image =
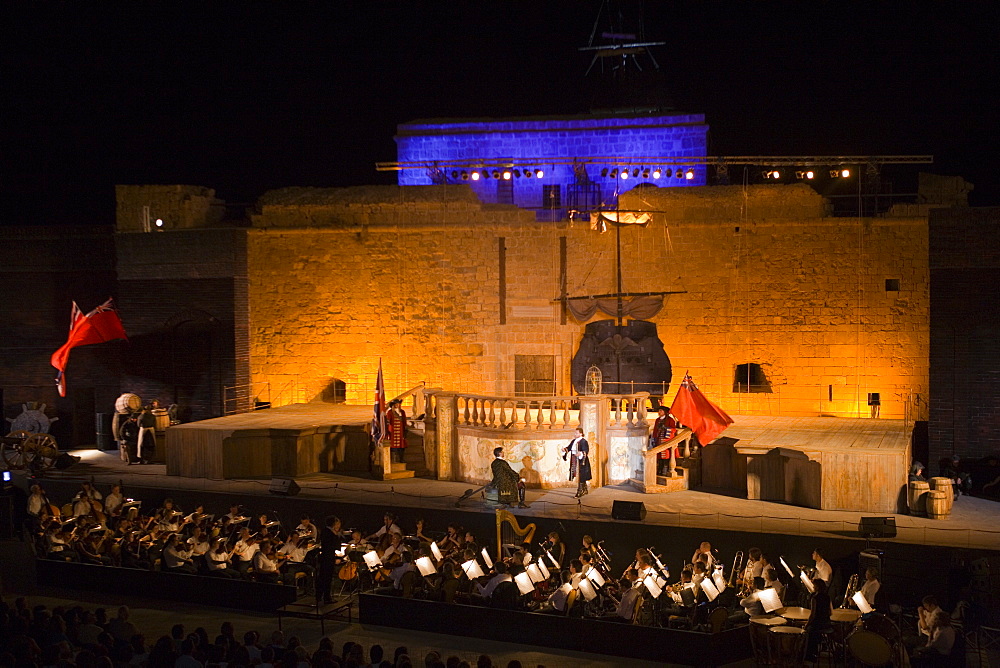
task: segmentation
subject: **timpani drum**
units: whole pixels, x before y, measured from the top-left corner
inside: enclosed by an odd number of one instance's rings
[[[803,624],[808,621],[811,614],[809,608],[797,607],[786,607],[778,611],[782,617],[783,617],[793,624]]]
[[[772,626],[769,631],[768,636],[771,661],[777,666],[788,667],[801,667],[804,663],[804,657],[806,649],[807,635],[803,628],[792,626]]]
[[[847,646],[850,653],[856,660],[867,666],[878,667],[890,665],[893,658],[893,648],[887,639],[874,632],[862,629],[856,629],[847,639]]]

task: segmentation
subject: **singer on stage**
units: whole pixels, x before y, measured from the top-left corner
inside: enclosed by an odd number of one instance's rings
[[[591,467],[589,459],[589,445],[584,436],[583,427],[578,427],[576,436],[563,451],[563,460],[569,459],[570,466],[569,477],[570,482],[575,478],[579,481],[575,497],[582,497],[588,493],[587,482],[592,479]]]

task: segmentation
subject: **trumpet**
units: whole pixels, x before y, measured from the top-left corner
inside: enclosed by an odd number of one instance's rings
[[[744,551],[738,551],[735,556],[729,578],[727,582],[728,586],[733,587],[737,581],[737,574],[742,572],[745,569],[746,559]]]
[[[844,597],[840,608],[848,608],[854,595],[858,589],[858,574],[854,573],[850,577],[848,581]]]

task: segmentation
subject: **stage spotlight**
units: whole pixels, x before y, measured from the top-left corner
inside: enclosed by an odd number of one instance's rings
[[[685,173],[685,179],[688,180],[693,180],[695,176],[694,170],[689,168]]]
[[[523,173],[526,178],[531,178],[534,174],[533,170],[529,169],[525,169]]]
[[[841,170],[840,175],[843,178],[848,178],[852,175],[850,169],[845,168]]]
[[[607,177],[608,173],[609,170],[607,168],[603,168],[601,171],[601,176],[603,177]]]
[[[637,178],[639,176],[640,170],[637,168],[636,167],[633,171],[632,176]]]
[[[474,181],[478,181],[480,178],[480,173],[477,171],[473,171],[471,174],[471,179]]]
[[[642,173],[642,177],[645,179],[649,179],[650,173],[649,169],[644,169]]]
[[[521,173],[519,169],[514,169],[513,171],[513,175],[515,178],[519,178],[521,177]]]
[[[675,177],[679,179],[683,177],[683,170],[678,168],[675,173]]]
[[[808,179],[813,179],[815,176],[815,172],[812,170],[807,170],[805,173],[805,178]]]
[[[780,172],[776,170],[769,170],[761,173],[765,179],[780,179]]]
[[[453,170],[451,173],[452,180],[453,179],[457,179],[458,177],[458,172],[457,170]]]
[[[662,174],[661,170],[657,168],[652,172],[652,176],[655,180],[660,178]]]
[[[609,178],[617,178],[618,174],[617,170],[615,169],[614,169],[609,172]]]
[[[491,176],[492,174],[492,178],[496,179],[500,179],[500,174],[499,170],[493,170]]]
[[[540,168],[539,168],[536,173],[536,177],[538,178],[542,178],[544,175],[544,171]]]
[[[509,170],[504,170],[502,176],[504,180],[510,180],[512,177],[512,172]]]
[[[162,219],[159,218],[155,220],[155,226],[159,228],[163,228],[164,223]]]
[[[629,173],[627,169],[625,169],[621,171],[620,175],[621,179],[625,180],[629,177]]]

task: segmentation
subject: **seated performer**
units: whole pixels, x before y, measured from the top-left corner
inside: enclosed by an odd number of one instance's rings
[[[503,447],[496,447],[493,452],[495,458],[490,466],[493,476],[491,484],[498,492],[498,499],[503,504],[513,504],[516,497],[519,508],[527,507],[525,503],[525,488],[524,481],[503,457]]]

